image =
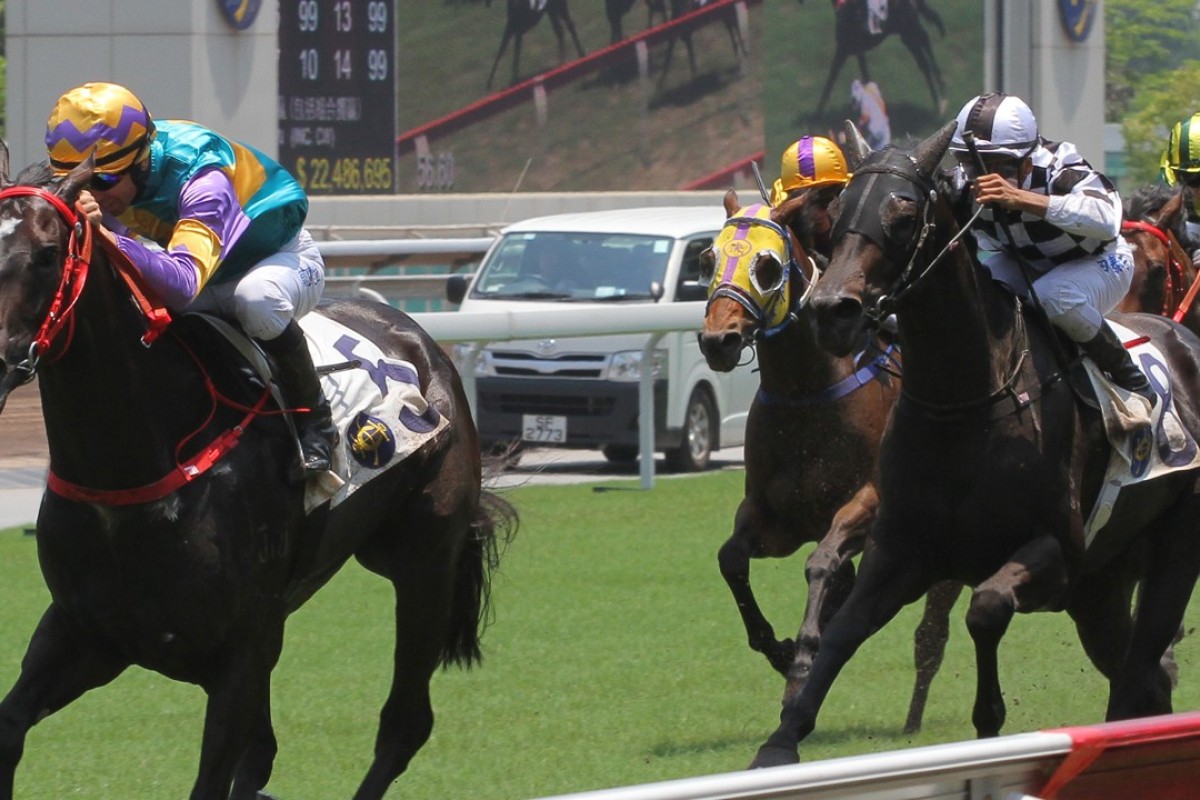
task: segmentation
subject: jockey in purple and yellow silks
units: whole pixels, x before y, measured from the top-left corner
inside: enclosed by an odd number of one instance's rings
[[[301,330],[295,320],[317,306],[325,282],[321,254],[303,225],[309,204],[303,188],[279,164],[253,148],[232,141],[194,122],[172,120],[155,123],[143,104],[129,90],[115,84],[95,82],[74,88],[59,99],[47,122],[46,143],[51,166],[60,175],[76,169],[91,155],[95,161],[88,188],[80,193],[77,208],[128,257],[163,303],[174,310],[204,311],[234,321],[270,355],[276,364],[276,379],[288,404],[312,410],[296,419],[307,474],[328,471],[337,434]],[[156,242],[157,249],[134,237]]]
[[[787,147],[781,155],[780,177],[774,181],[770,202],[773,208],[805,191],[828,187],[813,198],[811,207],[820,211],[813,216],[813,242],[804,244],[827,258],[830,254],[829,236],[832,226],[827,210],[829,205],[845,186],[851,176],[843,153],[835,142],[823,136],[804,136]]]

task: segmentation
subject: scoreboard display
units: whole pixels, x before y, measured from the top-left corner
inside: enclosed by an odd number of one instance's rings
[[[279,43],[278,151],[280,163],[294,175],[310,195],[392,193],[396,185],[395,152],[396,124],[396,53],[395,0],[280,0]]]

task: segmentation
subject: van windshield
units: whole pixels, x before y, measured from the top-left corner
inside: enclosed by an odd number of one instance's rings
[[[652,299],[655,283],[661,291],[674,239],[623,234],[522,232],[507,234],[480,268],[481,272],[472,293],[476,297],[495,299],[542,299],[554,301],[578,301]]]

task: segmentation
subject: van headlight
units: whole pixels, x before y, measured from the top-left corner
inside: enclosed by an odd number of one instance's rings
[[[496,374],[492,357],[489,351],[471,343],[454,344],[451,354],[455,367],[461,374],[465,372],[465,366],[468,362],[472,352],[476,353],[474,368],[475,377],[494,377]]]
[[[635,382],[640,380],[640,375],[643,350],[618,352],[613,355],[608,371],[607,379],[614,381],[620,381]],[[666,350],[655,350],[653,354],[652,376],[657,379],[667,374],[668,354]]]

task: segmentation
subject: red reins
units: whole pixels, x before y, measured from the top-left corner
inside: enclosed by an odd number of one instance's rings
[[[1166,282],[1161,316],[1170,316],[1176,323],[1181,321],[1193,303],[1200,288],[1200,282],[1194,279],[1186,294],[1172,314],[1171,306],[1175,296],[1182,291],[1184,280],[1184,268],[1178,257],[1171,237],[1168,233],[1152,223],[1140,220],[1127,220],[1122,222],[1122,233],[1137,232],[1148,233],[1160,241],[1167,249],[1168,254]]]
[[[176,447],[174,468],[159,480],[142,486],[115,490],[94,489],[67,481],[49,469],[47,481],[48,489],[69,500],[115,505],[144,503],[162,499],[203,474],[236,445],[249,424],[261,413],[271,394],[268,386],[253,407],[247,407],[223,396],[216,388],[201,361],[181,339],[175,337],[185,352],[197,364],[212,402],[208,416],[200,426],[181,440]],[[39,361],[65,326],[69,333],[59,355],[68,349],[74,330],[74,310],[89,275],[93,245],[93,228],[58,196],[41,187],[12,186],[0,190],[0,200],[24,196],[37,197],[51,204],[71,229],[61,280],[46,316],[34,338],[26,364],[17,366],[34,375]],[[142,277],[119,249],[104,237],[99,237],[114,272],[122,279],[147,323],[147,329],[140,342],[148,347],[169,325],[171,318],[166,308],[156,300]],[[190,459],[181,463],[178,457],[182,448],[212,421],[218,403],[243,411],[245,416]]]

